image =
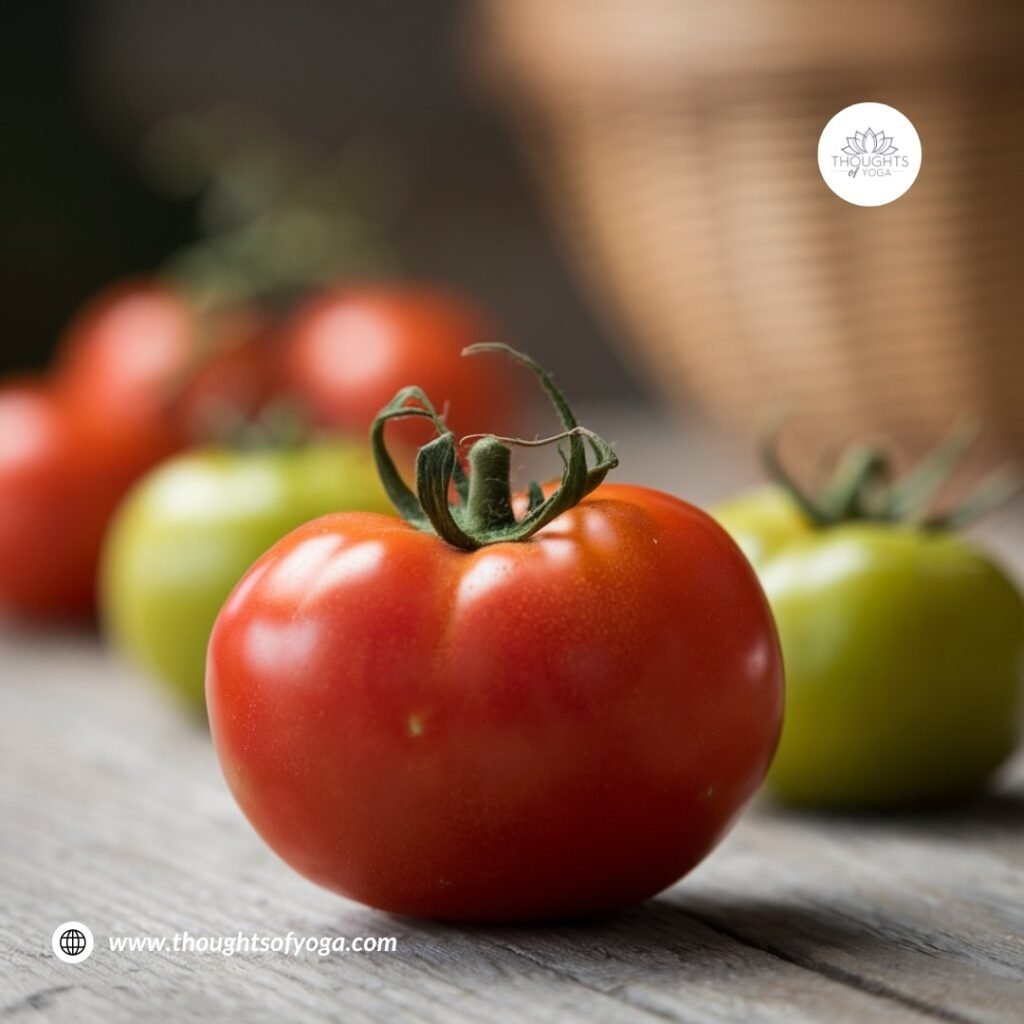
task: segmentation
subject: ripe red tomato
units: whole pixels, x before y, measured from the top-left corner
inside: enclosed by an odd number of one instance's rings
[[[131,432],[140,446],[150,446],[154,461],[195,439],[220,411],[252,413],[269,397],[275,382],[274,354],[267,340],[270,324],[255,308],[239,307],[200,319],[181,294],[159,281],[141,280],[121,283],[97,295],[73,320],[57,354],[56,385],[63,398],[83,414],[116,433]]]
[[[460,296],[437,288],[402,284],[378,284],[332,290],[316,296],[297,310],[285,332],[285,371],[290,387],[319,424],[365,435],[379,410],[398,389],[415,383],[431,395],[439,407],[448,407],[447,423],[457,435],[480,430],[508,433],[514,429],[518,407],[517,395],[487,361],[468,362],[457,358],[463,348],[477,342],[493,340],[492,330],[485,316]],[[395,435],[409,447],[430,438],[429,428],[419,423],[404,423]]]
[[[87,617],[94,609],[96,568],[104,529],[119,500],[141,470],[131,444],[114,444],[113,435],[98,433],[42,385],[34,382],[16,382],[0,390],[0,610],[26,618]]]
[[[293,867],[321,885],[378,908],[402,914],[471,921],[536,919],[600,911],[648,898],[683,876],[713,848],[762,781],[777,743],[782,713],[782,665],[772,617],[752,569],[726,533],[705,513],[669,495],[640,487],[602,485],[572,507],[530,505],[539,531],[527,539],[503,541],[473,526],[481,512],[499,531],[522,532],[497,473],[474,476],[499,443],[491,437],[470,452],[469,496],[458,523],[485,545],[469,552],[449,545],[429,528],[370,513],[337,514],[314,520],[277,543],[243,578],[219,614],[208,649],[207,698],[213,736],[229,786],[258,833]],[[576,499],[595,484],[575,434],[562,487]],[[455,451],[448,434],[439,477],[420,491],[420,513],[447,495]],[[381,472],[396,505],[418,519],[395,477],[390,460]],[[423,449],[421,483],[430,475]]]

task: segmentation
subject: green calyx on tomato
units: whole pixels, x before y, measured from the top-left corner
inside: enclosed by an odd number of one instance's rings
[[[1009,473],[997,473],[951,510],[934,512],[934,499],[973,438],[974,429],[962,428],[904,477],[893,481],[886,458],[872,449],[851,448],[822,492],[812,498],[791,479],[770,443],[765,462],[779,485],[740,497],[716,510],[716,517],[755,565],[774,613],[786,664],[787,704],[783,735],[768,777],[770,790],[787,802],[833,808],[883,808],[956,799],[979,790],[1011,753],[1019,736],[1024,658],[1024,603],[1016,586],[987,556],[951,530],[1007,497],[1015,486]]]
[[[457,440],[421,389],[414,387],[403,388],[376,418],[371,429],[371,445],[383,485],[400,515],[418,529],[434,533],[456,548],[471,551],[495,543],[526,540],[597,488],[619,461],[609,444],[592,432],[579,426],[566,400],[549,375],[531,358],[501,343],[479,343],[463,349],[463,356],[500,351],[525,366],[536,376],[555,407],[565,432],[539,442],[485,435],[478,438],[467,454],[468,475],[459,461]],[[564,466],[560,484],[547,498],[538,484],[530,484],[528,509],[518,520],[513,509],[510,475],[511,455],[509,444],[532,446],[566,440],[568,450],[558,447]],[[390,420],[412,417],[429,417],[440,435],[419,449],[416,461],[416,493],[404,482],[384,444],[384,427]],[[585,438],[597,462],[588,466]],[[458,501],[449,500],[453,485]]]
[[[933,511],[934,500],[981,431],[976,423],[964,421],[939,445],[901,479],[893,480],[891,459],[881,448],[868,445],[854,445],[847,449],[818,495],[813,495],[802,489],[780,460],[777,444],[777,430],[769,433],[762,450],[765,468],[774,481],[785,490],[811,523],[821,527],[856,521],[912,524],[928,529],[959,528],[982,516],[1010,498],[1020,489],[1019,475],[1009,470],[997,471],[951,509]]]

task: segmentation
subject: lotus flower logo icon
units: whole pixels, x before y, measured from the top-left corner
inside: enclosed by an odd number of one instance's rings
[[[883,131],[876,132],[869,127],[865,132],[858,131],[846,138],[846,146],[842,147],[842,152],[851,156],[871,155],[884,156],[895,154],[899,151],[893,144],[892,137],[885,135]]]
[[[884,103],[862,101],[843,108],[827,122],[818,140],[818,168],[825,183],[831,191],[847,202],[860,206],[881,206],[899,198],[913,185],[921,168],[922,156],[921,140],[912,122],[900,111]]]

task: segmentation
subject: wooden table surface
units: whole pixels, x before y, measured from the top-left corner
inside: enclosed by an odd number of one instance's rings
[[[208,736],[184,718],[162,691],[118,665],[89,634],[27,634],[8,627],[0,636],[0,1019],[75,1022],[144,1020],[534,1022],[690,1021],[695,1022],[1024,1021],[1024,759],[1017,762],[989,797],[940,815],[852,818],[798,815],[764,803],[752,808],[720,848],[686,880],[646,905],[595,921],[540,927],[465,928],[410,921],[373,912],[310,885],[277,860],[248,827],[222,782]],[[109,936],[203,936],[394,936],[395,952],[285,955],[277,953],[113,952]],[[624,425],[619,449],[634,454],[635,478],[672,485],[703,500],[713,499],[750,470],[723,447],[703,447],[681,460],[671,436],[653,446]],[[96,936],[96,951],[84,964],[62,964],[49,951],[52,930],[68,919],[85,922]],[[1012,560],[1021,557],[1021,515],[990,532],[989,542]]]

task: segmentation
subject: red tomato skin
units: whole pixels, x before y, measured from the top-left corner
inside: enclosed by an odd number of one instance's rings
[[[286,862],[315,882],[371,906],[405,915],[464,921],[516,921],[588,914],[643,901],[681,878],[712,849],[762,782],[779,736],[783,697],[781,658],[771,613],[749,565],[723,530],[701,511],[661,492],[606,484],[528,541],[462,553],[398,520],[369,514],[325,516],[288,535],[255,564],[222,609],[208,651],[207,696],[212,733],[227,781],[253,826]]]
[[[0,611],[27,619],[80,618],[91,616],[95,605],[95,576],[101,541],[108,521],[122,495],[141,470],[129,445],[110,448],[108,435],[98,436],[42,384],[19,381],[0,389]]]
[[[484,314],[457,295],[434,287],[402,284],[367,284],[324,291],[297,309],[285,331],[285,375],[292,393],[305,405],[317,424],[365,435],[377,414],[400,389],[415,383],[428,395],[439,411],[447,411],[448,426],[460,437],[469,432],[489,431],[507,434],[518,425],[519,393],[510,387],[498,361],[489,357],[459,358],[463,348],[477,342],[498,340]],[[416,420],[394,424],[394,437],[412,449],[433,437],[432,427]]]
[[[240,413],[253,413],[271,395],[278,369],[268,338],[271,324],[256,308],[238,307],[209,317],[202,324],[184,296],[168,285],[152,279],[125,280],[97,294],[73,319],[58,349],[54,383],[62,398],[80,414],[113,433],[131,432],[138,448],[149,447],[152,463],[194,441],[208,423],[215,406],[228,407]]]

